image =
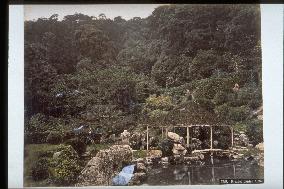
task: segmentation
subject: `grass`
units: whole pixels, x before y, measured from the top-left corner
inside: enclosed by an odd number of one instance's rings
[[[138,151],[133,151],[133,158],[137,159],[138,158],[143,158],[147,157],[147,151],[145,150],[136,150]]]
[[[85,150],[90,152],[92,156],[95,156],[96,154],[99,150],[103,150],[108,148],[112,146],[112,144],[93,144],[86,147],[88,148]]]
[[[244,156],[255,156],[260,154],[261,152],[257,149],[252,147],[248,147],[248,150],[243,150],[238,153],[244,154]]]

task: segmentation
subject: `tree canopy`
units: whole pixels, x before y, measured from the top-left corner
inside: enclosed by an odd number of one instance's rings
[[[105,14],[100,14],[98,18],[82,14],[66,15],[62,21],[58,20],[57,15],[32,21],[25,21],[25,110],[27,120],[32,120],[40,114],[49,117],[66,120],[66,129],[73,123],[83,122],[89,124],[93,127],[102,126],[110,130],[131,129],[137,127],[139,123],[147,121],[157,124],[192,123],[225,123],[236,124],[242,122],[252,122],[251,112],[262,105],[261,72],[260,24],[260,5],[217,5],[166,5],[156,8],[150,16],[146,18],[135,17],[129,20],[125,20],[119,16],[109,20]],[[233,90],[236,83],[239,87],[238,91]]]

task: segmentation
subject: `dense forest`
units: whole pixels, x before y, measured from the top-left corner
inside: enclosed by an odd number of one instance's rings
[[[105,133],[120,133],[125,129],[130,130],[138,130],[140,124],[147,123],[155,126],[181,124],[229,124],[240,130],[246,132],[255,145],[262,141],[262,120],[257,119],[254,113],[262,104],[261,57],[260,34],[260,10],[259,5],[164,5],[155,9],[149,17],[145,18],[135,17],[127,21],[120,16],[110,19],[102,13],[97,17],[80,14],[67,15],[61,21],[56,14],[48,18],[42,18],[32,21],[25,21],[25,134],[37,133],[37,139],[29,139],[34,141],[42,139],[42,134],[51,131],[60,133],[82,125],[88,125],[93,128],[101,127]]]

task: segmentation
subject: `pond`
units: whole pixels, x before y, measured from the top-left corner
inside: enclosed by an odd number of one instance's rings
[[[155,166],[151,167],[148,171],[148,177],[144,184],[145,185],[204,185],[219,184],[219,179],[264,179],[264,169],[255,162],[253,161],[237,161],[233,162],[228,160],[214,159],[214,165],[209,161],[202,165],[182,165],[184,164],[176,165],[172,165],[170,164],[166,166]]]

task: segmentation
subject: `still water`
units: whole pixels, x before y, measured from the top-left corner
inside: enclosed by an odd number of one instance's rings
[[[178,165],[158,166],[154,166],[148,170],[148,177],[144,184],[145,185],[200,185],[207,184],[205,185],[214,184],[219,184],[219,179],[263,179],[264,177],[263,171],[264,171],[263,167],[259,166],[256,162],[252,161],[237,161],[233,162],[228,160],[224,160],[214,159],[214,163],[211,162],[207,162],[203,165]]]

